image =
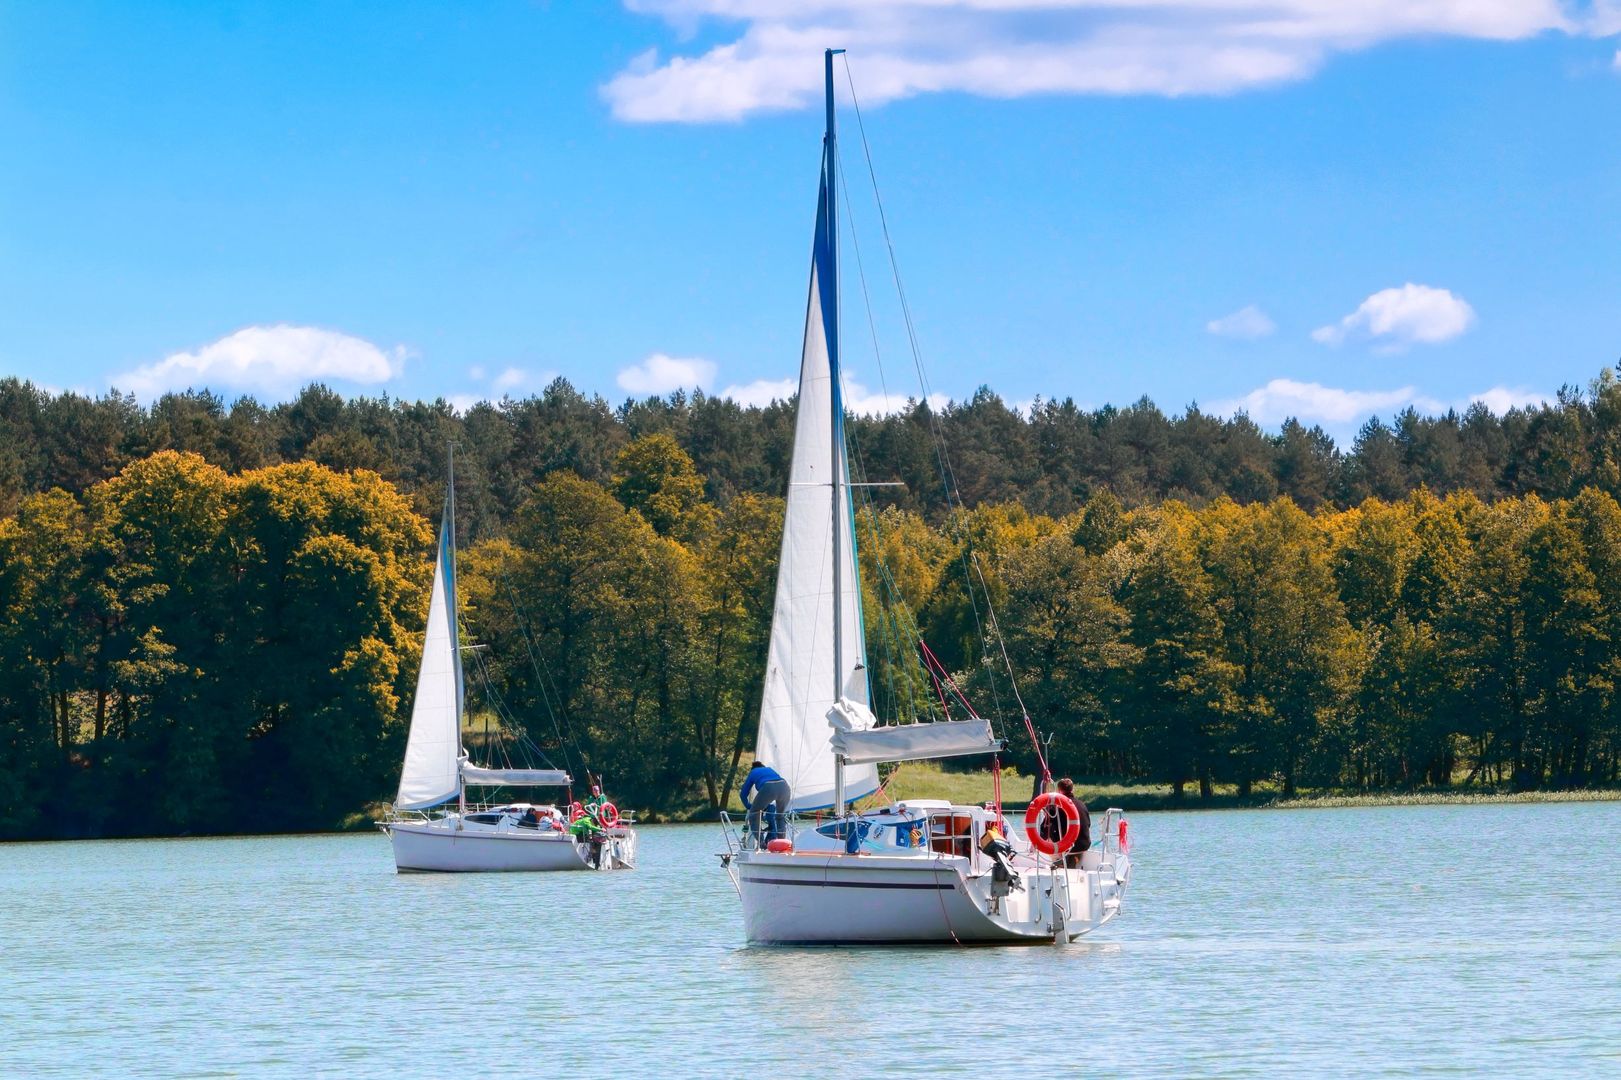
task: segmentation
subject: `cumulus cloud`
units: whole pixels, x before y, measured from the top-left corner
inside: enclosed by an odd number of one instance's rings
[[[1446,289],[1408,283],[1398,288],[1387,288],[1371,295],[1338,323],[1322,327],[1312,333],[1313,340],[1336,346],[1348,341],[1361,340],[1371,341],[1390,351],[1398,351],[1412,344],[1437,344],[1456,338],[1469,330],[1477,320],[1474,310],[1464,299]]]
[[[1276,425],[1291,417],[1310,422],[1339,425],[1379,412],[1392,411],[1413,405],[1427,411],[1443,410],[1445,405],[1434,399],[1423,396],[1412,386],[1388,390],[1351,390],[1326,386],[1319,383],[1277,378],[1239,398],[1216,403],[1213,408],[1218,415],[1243,412],[1262,425]]]
[[[1340,439],[1350,436],[1368,418],[1376,414],[1387,415],[1412,407],[1425,414],[1440,414],[1452,409],[1462,412],[1475,402],[1483,403],[1492,413],[1500,415],[1512,409],[1536,406],[1554,400],[1551,395],[1524,387],[1496,386],[1458,400],[1442,400],[1409,386],[1386,390],[1353,390],[1282,378],[1278,378],[1240,397],[1214,403],[1211,410],[1216,416],[1242,412],[1264,427],[1275,427],[1292,417],[1308,425],[1317,424]]]
[[[859,382],[846,377],[843,381],[845,405],[850,412],[865,416],[888,415],[906,410],[913,399],[903,394],[887,394],[869,389]],[[731,399],[741,405],[763,407],[775,401],[791,401],[799,389],[797,380],[789,378],[777,380],[761,379],[746,384],[729,386],[720,392],[720,396]],[[942,394],[932,394],[927,398],[932,408],[943,409],[949,400]]]
[[[680,389],[707,387],[713,380],[717,370],[715,362],[699,358],[680,358],[654,352],[641,363],[622,369],[615,379],[620,388],[631,393],[645,395],[661,395]]]
[[[330,380],[365,385],[383,383],[400,375],[407,353],[401,345],[386,351],[365,340],[336,331],[304,326],[268,325],[250,326],[190,352],[180,352],[114,377],[113,384],[141,396],[155,396],[167,391],[209,387],[254,391],[274,396],[290,393],[310,381]]]
[[[1268,336],[1275,332],[1276,326],[1272,319],[1255,305],[1248,305],[1228,315],[1212,320],[1206,324],[1206,329],[1211,335],[1241,340],[1254,340]]]
[[[492,387],[497,391],[508,391],[520,387],[529,381],[529,373],[523,369],[515,367],[508,367],[492,380]]]
[[[770,380],[762,379],[745,384],[728,386],[719,393],[721,397],[730,399],[745,407],[764,407],[775,401],[787,401],[792,399],[797,392],[798,382],[793,379]]]
[[[756,112],[802,108],[821,100],[821,50],[832,42],[856,55],[863,99],[875,103],[931,92],[958,91],[992,98],[1058,93],[1183,95],[1230,93],[1308,77],[1331,56],[1402,38],[1443,36],[1512,41],[1551,31],[1603,37],[1613,32],[1612,0],[1070,0],[626,0],[627,7],[665,20],[686,40],[711,27],[719,42],[696,55],[641,54],[601,88],[616,117],[637,122],[735,121]]]
[[[1512,387],[1497,386],[1471,396],[1470,402],[1479,402],[1485,405],[1492,413],[1500,415],[1513,409],[1538,406],[1556,400],[1552,395],[1522,387]]]

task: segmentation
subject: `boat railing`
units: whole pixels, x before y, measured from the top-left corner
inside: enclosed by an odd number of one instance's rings
[[[728,855],[736,855],[740,850],[761,848],[765,845],[756,842],[749,827],[747,813],[739,820],[734,820],[729,812],[721,811],[720,816],[724,838],[728,849]],[[795,839],[803,826],[801,815],[795,811],[790,811],[782,815],[784,836],[791,841]]]

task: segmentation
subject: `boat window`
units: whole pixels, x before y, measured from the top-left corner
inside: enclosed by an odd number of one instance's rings
[[[480,813],[467,816],[467,820],[471,822],[483,824],[497,824],[500,822],[502,815],[498,813]]]

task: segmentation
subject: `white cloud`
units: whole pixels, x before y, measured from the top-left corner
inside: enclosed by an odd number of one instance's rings
[[[866,416],[888,415],[906,410],[911,400],[904,394],[886,394],[880,391],[873,391],[846,376],[843,380],[845,405],[851,413]],[[778,380],[760,379],[747,384],[729,386],[720,392],[721,397],[728,398],[746,407],[752,406],[763,407],[774,401],[789,401],[797,393],[798,381],[790,378]],[[949,401],[943,394],[931,394],[928,399],[931,406],[937,410],[945,407]]]
[[[1340,425],[1378,412],[1393,411],[1413,405],[1427,411],[1444,410],[1445,406],[1437,400],[1423,396],[1412,386],[1389,390],[1351,390],[1325,386],[1318,383],[1279,378],[1239,398],[1215,403],[1212,407],[1218,416],[1242,411],[1263,426],[1277,425],[1292,416],[1306,422]]]
[[[1621,72],[1621,50],[1617,50],[1612,59],[1612,70],[1619,72]]]
[[[486,369],[481,365],[474,365],[468,369],[468,376],[474,380],[481,381],[485,379],[486,375]]]
[[[712,382],[717,370],[715,362],[698,358],[678,358],[654,352],[641,363],[625,368],[618,373],[616,380],[621,389],[636,394],[648,395],[669,393],[675,390],[706,387]]]
[[[1398,351],[1412,344],[1437,344],[1456,338],[1469,330],[1477,320],[1474,310],[1464,299],[1446,289],[1408,283],[1398,288],[1387,288],[1371,295],[1353,312],[1334,324],[1319,328],[1312,333],[1313,340],[1335,346],[1350,340],[1370,340],[1390,351]]]
[[[1497,386],[1450,402],[1422,393],[1411,385],[1388,390],[1353,390],[1279,378],[1238,398],[1212,403],[1213,415],[1229,415],[1242,411],[1263,427],[1274,428],[1291,417],[1307,425],[1320,425],[1344,445],[1369,416],[1395,414],[1410,406],[1427,415],[1443,414],[1450,409],[1463,413],[1475,401],[1483,402],[1492,413],[1501,415],[1511,408],[1533,406],[1554,400],[1551,395],[1523,387]]]
[[[507,391],[523,385],[529,380],[529,372],[516,367],[507,367],[492,382],[492,387],[498,391]]]
[[[845,383],[845,405],[850,412],[864,416],[888,415],[904,411],[916,397],[902,394],[885,394],[879,391],[871,391],[859,383],[846,378]],[[945,395],[936,393],[928,396],[930,407],[937,411],[943,409],[950,403]]]
[[[456,412],[464,416],[473,408],[479,404],[489,400],[488,395],[472,394],[454,394],[448,396],[446,400]]]
[[[277,395],[288,394],[310,381],[331,380],[372,386],[399,376],[407,353],[401,345],[386,351],[368,341],[335,331],[305,326],[271,325],[248,327],[190,352],[180,352],[114,377],[113,385],[141,396],[155,396],[169,390],[206,387],[225,387]]]
[[[1277,329],[1274,321],[1255,305],[1248,305],[1228,315],[1212,320],[1206,324],[1206,331],[1216,336],[1244,340],[1254,340],[1271,335]]]
[[[764,407],[775,401],[784,401],[791,400],[797,392],[797,380],[791,379],[772,380],[760,379],[747,384],[729,386],[722,390],[719,396],[730,399],[745,407]]]
[[[1522,387],[1511,387],[1497,386],[1471,396],[1470,402],[1481,402],[1494,414],[1501,415],[1514,408],[1521,408],[1540,405],[1555,400],[1554,396]]]
[[[711,25],[724,40],[698,55],[641,54],[601,89],[619,119],[644,122],[738,120],[754,112],[802,108],[821,100],[821,49],[831,43],[851,49],[864,101],[876,103],[932,92],[953,91],[992,97],[1061,93],[1184,95],[1228,93],[1308,77],[1331,56],[1402,38],[1444,36],[1515,41],[1549,31],[1600,36],[1612,33],[1611,0],[1568,3],[1552,0],[626,0],[628,7],[666,20],[684,39]]]

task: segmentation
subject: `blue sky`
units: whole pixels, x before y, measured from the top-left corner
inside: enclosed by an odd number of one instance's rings
[[[1547,396],[1621,358],[1621,6],[1548,0],[1119,0],[636,0],[633,4],[37,4],[0,1],[0,372],[98,393],[115,384],[145,396],[192,384],[275,400],[315,376],[347,392],[461,400],[537,391],[555,374],[612,399],[693,384],[753,401],[796,372],[820,139],[820,46],[846,45],[932,389],[959,398],[987,383],[1011,401],[1067,395],[1092,405],[1151,396],[1164,407],[1245,408],[1269,427],[1291,412],[1345,436],[1370,412],[1444,408],[1483,395],[1497,407]],[[845,276],[847,363],[863,408],[917,391],[880,248],[852,112],[845,109],[843,150],[881,344],[875,360],[850,257]]]

